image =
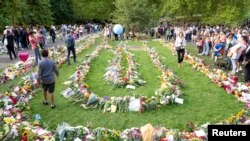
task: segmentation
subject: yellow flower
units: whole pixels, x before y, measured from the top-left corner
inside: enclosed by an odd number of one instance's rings
[[[11,118],[10,117],[6,117],[5,119],[4,117],[4,121],[8,124],[12,123],[11,122]]]
[[[29,135],[29,131],[27,130],[25,130],[22,135],[24,136],[28,136]]]
[[[229,123],[233,123],[233,121],[238,117],[235,116],[233,116],[229,118],[228,121]]]
[[[89,88],[89,85],[88,84],[84,84],[85,87],[88,88]]]
[[[238,120],[241,116],[242,118],[242,114],[243,115],[245,111],[243,110],[239,112],[239,114],[238,112],[236,116]]]
[[[5,96],[9,96],[10,94],[10,93],[6,91],[5,94]]]

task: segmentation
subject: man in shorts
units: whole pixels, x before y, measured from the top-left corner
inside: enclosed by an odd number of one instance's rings
[[[54,95],[53,95],[55,87],[55,73],[58,77],[59,75],[59,73],[56,64],[52,60],[48,59],[48,55],[49,53],[47,49],[43,49],[41,53],[43,58],[43,60],[39,63],[38,70],[38,83],[41,84],[42,84],[43,94],[44,98],[43,103],[44,105],[48,105],[49,104],[47,100],[47,91],[49,94],[51,99],[50,103],[51,105],[51,109],[53,109],[55,108],[54,99]]]

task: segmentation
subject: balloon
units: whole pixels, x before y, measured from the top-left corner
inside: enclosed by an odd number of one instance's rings
[[[18,56],[20,59],[21,60],[24,62],[29,58],[29,53],[27,52],[21,52],[17,54],[19,55]]]
[[[113,32],[116,34],[120,35],[123,31],[123,28],[120,24],[116,24],[113,28]]]

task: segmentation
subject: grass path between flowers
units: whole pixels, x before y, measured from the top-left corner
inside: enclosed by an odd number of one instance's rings
[[[60,95],[60,93],[63,89],[62,83],[74,72],[76,65],[70,69],[66,65],[62,67],[60,71],[64,73],[63,77],[59,77],[57,81],[56,93],[56,100],[57,106],[55,110],[51,110],[49,106],[45,106],[41,104],[42,97],[41,94],[31,101],[32,114],[40,113],[44,121],[48,124],[50,128],[55,129],[58,123],[67,122],[73,125],[87,125],[87,123],[91,123],[94,127],[98,127],[98,126],[118,129],[122,129],[134,126],[139,126],[147,123],[151,121],[154,122],[150,112],[146,114],[134,113],[120,113],[112,114],[108,113],[104,114],[96,110],[85,111],[79,107],[79,104],[73,105]],[[113,56],[111,52],[105,49],[91,64],[90,74],[87,77],[87,82],[95,93],[101,96],[106,95],[122,95],[120,92],[128,90],[124,89],[118,89],[114,90],[108,88],[112,87],[104,82],[103,78],[104,70],[108,65],[107,60],[112,58]],[[144,74],[142,77],[149,81],[148,88],[137,88],[138,93],[143,91],[147,90],[148,95],[152,95],[155,89],[159,87],[159,80],[155,76],[160,74],[157,69],[153,67],[153,63],[149,65],[150,58],[148,57],[146,52],[141,52],[134,52],[138,57],[138,63],[145,63],[141,67],[140,71]],[[84,54],[93,50],[93,49],[84,52]],[[165,117],[160,117],[159,121]],[[152,72],[156,73],[152,76]],[[153,79],[151,83],[149,79]],[[109,93],[113,91],[116,93]],[[127,92],[123,93],[127,95]]]
[[[164,56],[163,59],[163,63],[169,67],[174,70],[175,74],[181,78],[185,82],[183,90],[185,94],[185,98],[184,105],[181,106],[181,108],[171,110],[173,115],[176,114],[176,119],[179,124],[184,124],[188,121],[191,121],[199,123],[212,122],[218,122],[228,117],[232,114],[236,114],[238,112],[242,109],[244,104],[240,102],[233,96],[228,94],[222,89],[213,83],[212,83],[210,79],[199,72],[193,70],[190,65],[184,63],[184,66],[180,68],[177,65],[177,56],[173,56],[170,49],[164,48],[160,43],[155,41],[152,41],[148,44],[152,47],[154,47],[160,56]],[[181,117],[183,119],[177,119]]]
[[[42,120],[48,124],[50,128],[55,129],[59,123],[66,122],[74,126],[79,125],[86,125],[89,123],[94,127],[103,127],[123,130],[124,128],[138,127],[150,122],[155,126],[164,126],[170,128],[175,128],[184,129],[186,123],[192,121],[196,123],[201,124],[208,122],[217,122],[228,117],[232,114],[235,114],[243,108],[243,104],[237,101],[234,97],[229,95],[222,89],[213,84],[207,77],[198,72],[192,70],[192,69],[188,64],[184,64],[184,67],[178,68],[176,64],[176,56],[172,56],[172,53],[168,49],[161,46],[159,42],[152,41],[149,45],[154,47],[159,52],[160,56],[164,56],[163,63],[173,69],[176,75],[180,77],[185,83],[183,91],[185,93],[183,105],[170,105],[162,107],[158,110],[154,110],[143,114],[130,112],[126,113],[117,113],[113,114],[109,113],[103,113],[97,110],[91,110],[85,111],[80,108],[79,104],[74,105],[70,103],[60,94],[64,87],[62,83],[76,70],[77,64],[73,64],[69,66],[63,65],[60,70],[61,76],[57,79],[55,96],[56,96],[57,109],[51,110],[49,106],[45,106],[41,104],[42,99],[42,95],[40,94],[31,101],[32,114],[41,114]],[[131,91],[123,88],[113,88],[102,79],[105,72],[105,68],[109,65],[108,60],[112,59],[114,55],[109,50],[103,50],[100,54],[91,64],[91,68],[86,81],[90,86],[91,90],[99,96],[119,96],[127,94]],[[159,87],[160,83],[159,79],[160,73],[154,65],[145,51],[135,50],[137,51],[132,51],[136,56],[136,62],[141,65],[138,70],[141,74],[143,79],[147,81],[146,85],[136,89],[136,94],[142,93],[149,96],[154,94],[155,89]],[[91,47],[91,48],[78,55],[78,63],[83,59],[85,55],[92,52],[96,47]],[[140,45],[140,42],[131,42],[130,45]],[[112,45],[119,45],[115,42],[111,42]]]
[[[148,56],[146,52],[138,51],[133,51],[136,57],[136,62],[140,64],[139,68],[138,66],[138,71],[142,74],[141,78],[147,82],[148,83],[144,86],[139,86],[134,90],[127,89],[123,88],[118,88],[112,85],[107,83],[103,78],[104,73],[105,75],[105,70],[109,65],[108,61],[106,60],[111,60],[114,56],[110,51],[106,50],[104,50],[96,60],[91,63],[91,67],[90,72],[87,76],[86,83],[90,85],[90,90],[100,96],[118,96],[133,95],[133,91],[137,95],[141,94],[145,95],[150,96],[154,95],[154,91],[160,86],[160,82],[158,77],[151,77],[154,76],[159,76],[160,72],[156,69]]]
[[[64,64],[59,70],[60,76],[56,78],[56,82],[55,93],[54,92],[55,97],[55,101],[57,106],[56,110],[51,110],[49,106],[45,106],[41,104],[43,99],[42,93],[38,93],[38,95],[33,99],[32,99],[30,103],[31,107],[31,113],[34,115],[39,113],[42,117],[44,122],[48,124],[53,129],[55,129],[56,125],[64,121],[60,118],[66,116],[67,116],[67,112],[72,110],[73,112],[74,110],[74,109],[68,108],[67,108],[69,104],[66,99],[65,99],[61,96],[61,92],[66,88],[63,84],[69,77],[71,75],[75,72],[77,67],[83,60],[85,56],[86,55],[94,51],[97,46],[98,45],[102,42],[102,38],[100,38],[96,40],[96,42],[89,49],[85,50],[79,54],[78,54],[76,59],[78,63],[73,63],[70,65]],[[79,106],[72,106],[78,108],[75,108],[75,113],[78,109],[79,111]]]

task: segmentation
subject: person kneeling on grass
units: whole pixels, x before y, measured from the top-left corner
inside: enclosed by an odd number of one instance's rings
[[[43,60],[39,63],[38,70],[38,76],[37,80],[40,85],[41,82],[42,86],[44,99],[43,102],[44,105],[48,105],[47,96],[47,91],[50,95],[51,101],[50,100],[51,108],[53,109],[55,108],[54,99],[54,94],[53,96],[55,85],[55,73],[58,77],[59,75],[59,73],[57,68],[55,62],[51,61],[53,60],[48,59],[48,54],[49,54],[48,50],[44,49],[43,48],[41,55],[42,53]]]

